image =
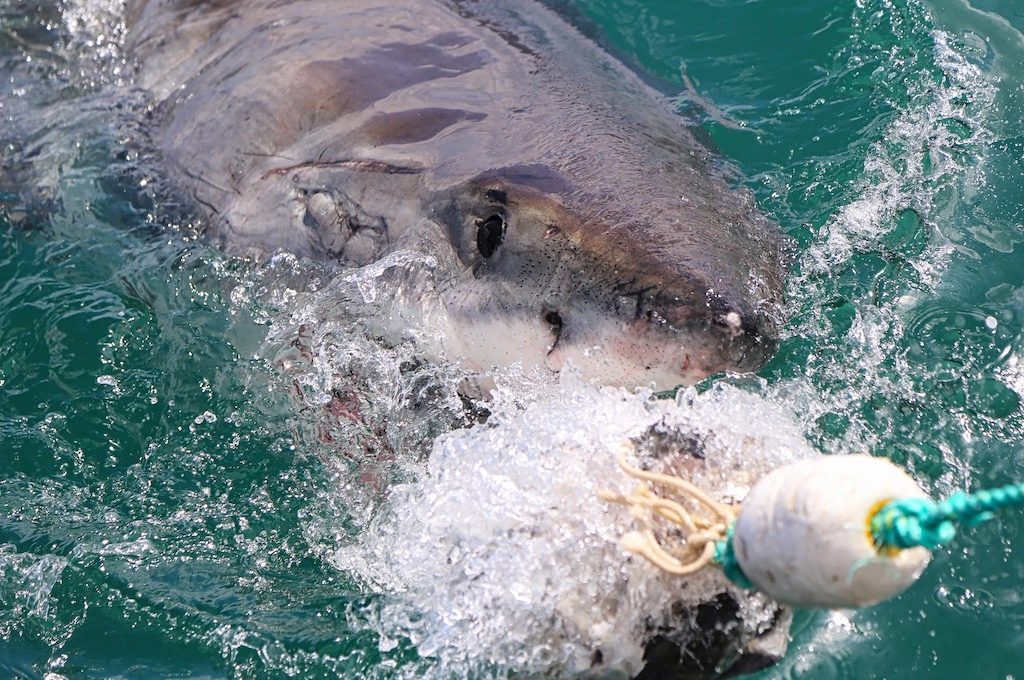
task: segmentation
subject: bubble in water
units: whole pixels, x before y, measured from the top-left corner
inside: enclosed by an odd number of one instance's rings
[[[217,419],[216,415],[208,410],[197,416],[193,420],[194,424],[199,425],[204,423],[215,423]]]

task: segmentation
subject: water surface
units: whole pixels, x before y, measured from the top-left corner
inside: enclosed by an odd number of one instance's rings
[[[569,578],[588,564],[549,551],[567,536],[556,516],[529,514],[552,499],[533,462],[549,448],[599,447],[664,407],[724,432],[753,433],[777,459],[811,446],[825,453],[869,451],[905,465],[934,496],[1024,479],[1021,352],[1024,297],[1022,172],[1024,168],[1024,9],[1009,0],[861,0],[831,4],[725,0],[594,0],[571,8],[613,50],[676,97],[681,114],[695,118],[725,161],[795,242],[782,348],[757,379],[717,379],[716,387],[667,406],[577,385],[548,386],[510,375],[490,430],[468,429],[455,368],[419,363],[411,347],[384,348],[367,339],[349,313],[373,288],[372,272],[346,281],[333,268],[283,257],[259,266],[229,258],[194,236],[145,157],[144,94],[132,90],[119,5],[103,0],[0,0],[0,145],[0,514],[0,675],[61,678],[491,676],[503,672],[495,657],[525,668],[541,667],[559,653],[536,643],[537,623],[557,586],[513,591],[516,606],[448,571],[418,570],[441,556],[510,584],[535,582],[537,574]],[[1012,513],[964,533],[905,595],[864,612],[798,613],[789,655],[763,677],[1015,677],[1024,672],[1024,520]],[[547,522],[551,541],[458,543],[453,537],[482,512],[494,522]],[[551,468],[592,483],[587,466]],[[489,499],[481,507],[460,507],[453,499]],[[520,417],[528,404],[540,404],[531,420]]]

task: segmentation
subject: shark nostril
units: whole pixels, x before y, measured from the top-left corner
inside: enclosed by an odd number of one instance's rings
[[[549,311],[544,314],[544,319],[551,327],[552,333],[557,336],[561,331],[563,324],[561,316],[557,311]]]
[[[549,310],[543,313],[543,319],[550,327],[550,329],[553,339],[550,350],[551,348],[552,351],[560,339],[564,324],[562,317],[557,311]]]

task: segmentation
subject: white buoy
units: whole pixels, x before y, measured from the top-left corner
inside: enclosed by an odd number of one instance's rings
[[[844,455],[808,459],[774,470],[759,481],[744,500],[733,533],[733,548],[742,571],[756,588],[779,602],[797,607],[844,608],[868,606],[896,595],[914,583],[929,561],[930,551],[919,547],[900,550],[876,549],[870,533],[870,519],[889,500],[928,497],[908,474],[888,460],[862,455]]]

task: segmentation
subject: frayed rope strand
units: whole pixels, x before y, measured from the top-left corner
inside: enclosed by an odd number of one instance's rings
[[[871,533],[878,548],[904,549],[919,546],[934,549],[951,542],[957,533],[957,523],[972,525],[993,518],[993,511],[1004,508],[1024,506],[1024,484],[1016,484],[970,494],[959,492],[939,503],[927,498],[897,499],[884,505],[871,519]]]
[[[598,493],[603,500],[627,506],[640,526],[639,530],[630,532],[622,538],[621,543],[626,550],[643,557],[664,571],[676,575],[690,575],[713,563],[721,564],[728,578],[742,587],[751,587],[737,564],[731,545],[732,527],[738,513],[737,507],[717,502],[701,489],[686,480],[669,475],[642,470],[627,463],[623,456],[618,456],[618,464],[630,476],[675,493],[681,500],[661,497],[647,486],[639,486],[628,495],[604,491]],[[677,527],[683,535],[675,545],[667,545],[655,532],[655,516]],[[690,510],[683,504],[687,501],[697,506],[698,510]]]

